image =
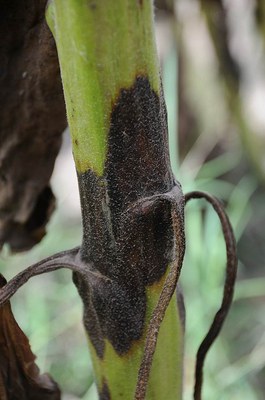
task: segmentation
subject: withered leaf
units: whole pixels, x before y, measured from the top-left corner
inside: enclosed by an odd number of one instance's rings
[[[46,233],[45,227],[54,208],[54,199],[49,184],[56,157],[60,148],[62,135],[67,123],[59,65],[55,43],[51,33],[45,21],[45,9],[47,0],[13,0],[1,2],[0,45],[0,58],[1,62],[0,79],[0,249],[5,243],[9,244],[11,250],[17,252],[29,249],[39,242]]]
[[[10,303],[8,302],[0,307],[0,400],[61,400],[60,391],[57,384],[51,378],[48,374],[41,374],[39,369],[35,362],[35,355],[32,353],[28,339],[18,325],[13,315]],[[0,287],[4,286],[6,282],[0,273]]]

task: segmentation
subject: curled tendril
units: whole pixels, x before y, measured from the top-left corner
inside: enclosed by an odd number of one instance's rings
[[[160,195],[156,195],[151,198],[147,199],[148,204],[154,204],[158,201],[169,201],[172,205],[171,215],[176,245],[176,257],[168,274],[161,292],[159,299],[151,317],[147,333],[143,357],[140,366],[138,373],[138,377],[134,400],[144,400],[146,393],[149,378],[152,364],[153,356],[155,351],[159,330],[166,311],[170,301],[175,291],[182,267],[185,250],[184,214],[184,199],[179,187],[175,186],[170,192]],[[142,207],[146,207],[143,201],[142,203]]]
[[[220,220],[226,246],[227,263],[226,264],[226,276],[224,286],[222,302],[220,307],[215,316],[208,332],[202,342],[197,353],[195,375],[194,400],[201,400],[201,395],[203,379],[203,367],[206,355],[209,349],[218,335],[229,310],[232,301],[237,268],[236,244],[231,225],[224,209],[220,201],[216,198],[207,193],[199,191],[194,191],[185,195],[185,204],[192,199],[196,199],[203,198],[209,202],[216,212]],[[185,250],[185,242],[183,217],[183,213],[179,212],[179,200],[172,207],[172,218],[177,250],[177,258],[173,263],[164,285],[157,304],[153,312],[148,329],[147,334],[143,357],[140,366],[134,400],[144,400],[146,392],[158,335],[160,326],[170,301],[175,291],[180,274]],[[166,199],[170,198],[173,203],[173,197],[168,195]]]
[[[192,199],[198,199],[203,198],[212,205],[220,220],[224,237],[226,248],[226,254],[227,258],[226,267],[226,274],[223,292],[223,296],[221,305],[214,318],[209,330],[198,349],[196,360],[194,395],[194,400],[201,400],[201,395],[203,380],[203,368],[206,355],[209,349],[217,337],[221,329],[232,302],[237,269],[237,261],[236,244],[232,228],[223,206],[221,202],[216,198],[207,193],[199,191],[194,191],[185,195],[185,204]]]

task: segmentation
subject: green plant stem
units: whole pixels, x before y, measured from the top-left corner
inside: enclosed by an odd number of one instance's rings
[[[83,220],[83,243],[81,249],[82,262],[88,262],[99,275],[108,278],[101,284],[91,285],[89,293],[85,292],[79,280],[74,278],[85,307],[85,325],[92,357],[95,377],[100,399],[133,399],[150,319],[175,256],[173,233],[170,205],[164,201],[155,205],[152,210],[137,214],[132,212],[134,204],[143,202],[145,198],[170,191],[174,187],[182,193],[172,174],[169,161],[166,114],[154,40],[153,9],[151,0],[53,0],[48,5],[47,20],[56,42],[61,70],[68,120],[72,137],[73,151],[78,176]],[[183,328],[180,320],[178,303],[174,294],[160,328],[146,395],[147,400],[182,400],[182,374]],[[94,326],[90,320],[92,313],[94,317]]]

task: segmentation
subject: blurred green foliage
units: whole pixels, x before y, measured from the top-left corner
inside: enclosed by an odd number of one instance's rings
[[[201,70],[195,61],[197,54],[187,60],[187,55],[181,50],[181,38],[178,42],[179,67],[184,64],[185,70],[176,69],[176,61],[172,62],[172,51],[177,56],[174,47],[164,62],[164,85],[169,114],[169,135],[171,162],[176,177],[182,184],[184,193],[193,190],[205,190],[223,200],[237,239],[239,260],[238,279],[235,291],[235,300],[221,334],[207,355],[204,372],[203,400],[228,400],[232,399],[249,400],[263,400],[265,391],[265,331],[264,300],[265,294],[264,259],[262,251],[265,235],[264,229],[256,229],[259,225],[264,227],[264,189],[259,180],[259,176],[249,163],[245,154],[245,149],[238,138],[236,128],[230,124],[229,108],[225,106],[225,96],[217,76],[213,70]],[[225,247],[218,219],[211,207],[199,200],[188,205],[186,209],[186,232],[187,246],[181,281],[185,299],[186,313],[186,327],[184,400],[192,399],[194,380],[195,357],[197,350],[209,327],[221,301],[225,269]],[[181,115],[170,110],[184,110],[189,119],[185,126],[184,147],[188,150],[184,151],[181,145],[181,137],[176,141],[176,130],[181,135]],[[253,242],[249,242],[249,232],[254,223]],[[185,100],[185,104],[176,104],[176,91],[179,91],[178,102]],[[248,255],[250,250],[252,255],[251,264]],[[180,86],[173,84],[180,81]]]

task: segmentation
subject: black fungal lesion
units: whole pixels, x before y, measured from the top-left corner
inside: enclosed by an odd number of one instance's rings
[[[128,89],[121,88],[120,92],[113,105],[108,136],[108,148],[103,177],[99,177],[91,170],[78,175],[83,218],[84,235],[81,251],[83,260],[91,263],[98,272],[109,279],[91,287],[91,297],[103,337],[108,339],[119,354],[124,354],[129,351],[133,342],[141,338],[144,327],[146,308],[146,287],[160,280],[174,256],[171,214],[171,205],[167,202],[156,202],[151,211],[138,213],[129,211],[137,203],[148,197],[168,192],[176,185],[170,166],[168,153],[166,109],[163,98],[151,88],[148,78],[144,76],[137,76],[133,85]]]
[[[111,397],[110,391],[106,380],[104,377],[103,382],[102,388],[99,392],[99,400],[109,400],[113,399]]]
[[[89,338],[96,351],[97,355],[102,360],[104,356],[105,346],[103,335],[99,321],[95,308],[94,309],[91,293],[91,282],[84,280],[78,273],[73,273],[73,281],[77,287],[80,296],[82,300],[84,309],[83,312],[83,322],[85,329],[89,336]]]
[[[122,90],[111,115],[111,127],[109,133],[107,161],[105,167],[112,224],[115,238],[119,248],[122,252],[122,258],[137,271],[145,285],[154,283],[162,277],[172,257],[172,229],[170,221],[170,208],[158,204],[151,214],[138,216],[132,215],[126,211],[135,203],[149,196],[170,191],[175,184],[168,156],[167,127],[167,120],[164,100],[152,89],[147,77],[138,76],[131,88]],[[126,135],[121,133],[126,131]]]

